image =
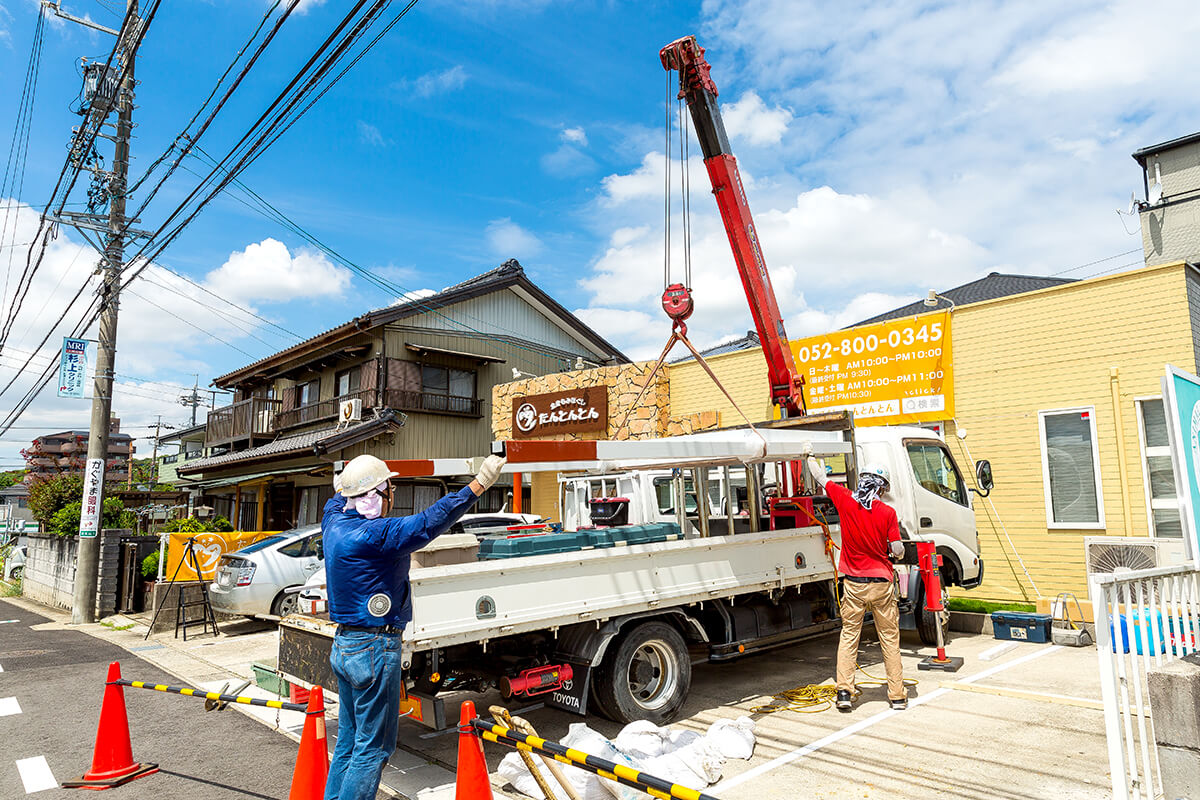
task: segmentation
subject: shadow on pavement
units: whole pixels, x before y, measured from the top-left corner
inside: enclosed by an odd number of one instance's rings
[[[278,800],[278,798],[214,781],[160,768],[160,773],[182,779],[229,791],[234,793],[239,796],[245,797],[262,798],[262,800]]]

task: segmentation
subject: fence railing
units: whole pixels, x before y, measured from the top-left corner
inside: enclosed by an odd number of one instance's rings
[[[209,413],[206,424],[206,446],[213,447],[245,439],[249,440],[256,436],[271,436],[274,432],[274,415],[282,401],[267,398],[254,397],[223,407],[214,409]]]
[[[428,392],[388,389],[386,393],[386,405],[397,410],[412,411],[421,411],[446,414],[477,417],[482,416],[482,407],[483,403],[481,399]]]
[[[315,422],[337,418],[341,402],[357,398],[362,399],[363,408],[368,409],[374,407],[376,395],[375,389],[361,390],[337,397],[301,406],[277,413],[275,419],[275,426],[277,430],[283,430],[288,428]]]
[[[1192,563],[1187,565],[1092,576],[1091,586],[1108,752],[1115,800],[1151,800],[1161,794],[1162,788],[1147,677],[1150,669],[1196,652],[1200,630],[1200,572]]]

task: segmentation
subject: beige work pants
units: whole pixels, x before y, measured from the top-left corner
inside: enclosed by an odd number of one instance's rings
[[[854,679],[861,631],[865,614],[868,610],[873,612],[875,625],[881,646],[887,678],[889,699],[900,699],[906,697],[906,690],[903,684],[902,665],[899,647],[899,626],[898,599],[893,582],[859,583],[846,580],[843,584],[841,611],[843,624],[838,648],[836,686],[838,690],[856,691]]]

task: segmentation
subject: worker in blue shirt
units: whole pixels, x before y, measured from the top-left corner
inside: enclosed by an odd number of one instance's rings
[[[401,693],[401,632],[412,616],[409,576],[410,555],[450,528],[496,480],[505,461],[498,456],[488,456],[471,484],[442,498],[422,512],[404,517],[386,518],[392,506],[391,478],[396,476],[381,459],[364,454],[350,461],[335,480],[336,495],[325,505],[322,524],[330,619],[338,624],[330,656],[331,667],[338,680],[338,735],[326,785],[325,800],[374,800],[384,766],[396,747]]]

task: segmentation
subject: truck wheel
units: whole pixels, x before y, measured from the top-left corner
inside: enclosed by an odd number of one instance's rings
[[[685,641],[678,631],[666,623],[654,621],[644,623],[630,630],[606,655],[595,685],[597,704],[603,715],[617,722],[627,723],[639,720],[648,720],[660,726],[672,720],[686,699],[691,679],[691,663]]]
[[[937,646],[937,615],[926,608],[924,592],[924,581],[921,585],[922,589],[916,616],[918,634],[922,643],[929,646]],[[943,642],[948,641],[949,633],[949,613],[945,611],[942,615],[942,630]],[[945,579],[941,578],[944,599],[945,597]]]

